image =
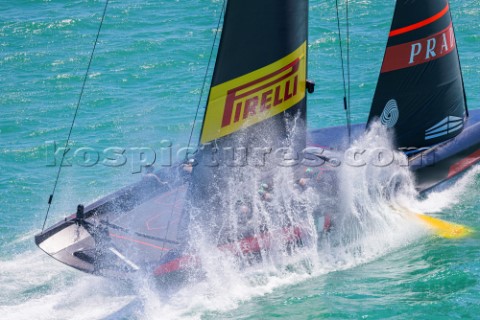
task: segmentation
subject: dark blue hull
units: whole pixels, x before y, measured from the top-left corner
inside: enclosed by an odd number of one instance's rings
[[[464,131],[454,138],[430,148],[422,149],[421,151],[407,150],[409,168],[415,174],[417,190],[421,192],[428,191],[438,185],[456,177],[471,167],[480,160],[480,110],[473,110],[465,124]],[[309,137],[309,144],[323,148],[327,150],[337,150],[342,151],[348,148],[348,132],[346,126],[340,126],[311,130]],[[365,124],[357,124],[352,126],[352,139],[358,138],[365,130]]]
[[[179,227],[182,216],[188,181],[180,167],[172,167],[146,176],[139,182],[116,192],[86,207],[81,219],[76,219],[75,213],[35,236],[35,243],[49,255],[65,264],[86,272],[110,277],[127,278],[129,274],[134,273],[140,270],[166,279],[178,277],[178,272],[186,268],[195,268],[198,262],[194,256],[186,256],[181,252],[184,245],[182,238],[169,231]],[[453,139],[428,149],[416,152],[408,157],[408,163],[416,178],[417,188],[420,192],[425,192],[441,184],[456,178],[480,160],[480,111],[472,111],[463,132]],[[311,130],[309,138],[310,145],[332,150],[341,151],[348,147],[346,126]],[[259,237],[280,236],[288,235],[290,243],[302,241],[301,228],[294,227],[290,230],[271,230]],[[259,252],[257,236],[237,240],[240,245],[254,253]],[[353,125],[352,132],[353,137],[358,137],[365,131],[365,125]],[[220,243],[218,247],[231,251],[231,243]]]

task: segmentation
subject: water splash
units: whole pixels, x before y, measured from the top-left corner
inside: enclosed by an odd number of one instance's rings
[[[455,180],[449,181],[435,188],[431,191],[421,200],[414,201],[411,205],[411,207],[419,212],[430,213],[438,213],[457,204],[461,201],[464,200],[462,196],[465,194],[465,190],[473,184],[480,173],[480,166],[476,165],[466,172],[466,173]]]
[[[417,203],[417,193],[414,186],[414,180],[408,168],[401,164],[405,163],[403,155],[395,151],[391,143],[391,138],[385,127],[377,123],[371,126],[368,132],[355,141],[351,147],[362,151],[365,158],[365,165],[359,166],[353,166],[344,163],[338,170],[339,190],[338,198],[339,208],[335,215],[335,230],[327,235],[320,250],[324,256],[328,258],[328,263],[341,268],[349,267],[362,263],[389,252],[394,249],[412,242],[425,234],[425,230],[421,224],[406,213],[413,203]]]
[[[150,276],[140,275],[131,285],[81,274],[53,262],[50,258],[37,251],[14,257],[9,261],[0,261],[1,277],[12,281],[2,283],[0,287],[5,294],[0,309],[7,319],[62,319],[66,317],[73,319],[97,318],[102,319],[159,319],[198,319],[207,313],[220,313],[235,309],[245,302],[273,292],[278,288],[300,283],[332,271],[350,268],[373,260],[407,245],[428,234],[428,230],[404,211],[436,212],[444,209],[458,201],[458,195],[474,180],[480,169],[473,170],[448,190],[430,193],[426,198],[419,199],[414,187],[414,181],[407,168],[396,162],[388,166],[367,165],[362,167],[341,166],[335,170],[339,186],[333,202],[330,193],[323,193],[314,188],[300,188],[294,170],[287,167],[278,168],[267,183],[261,170],[241,169],[232,172],[232,178],[227,184],[229,198],[224,200],[232,206],[222,218],[224,223],[219,225],[212,219],[209,229],[200,224],[191,229],[196,239],[195,248],[202,261],[202,276],[171,292],[164,292]],[[251,224],[254,236],[262,233],[260,226],[266,225],[269,230],[282,229],[286,224],[301,225],[309,240],[288,250],[283,237],[275,237],[268,243],[260,243],[262,259],[243,254],[240,247],[237,255],[218,247],[223,235],[229,233],[234,238],[242,232],[243,221],[239,217],[238,198],[251,196],[244,185],[254,186],[255,195],[251,200]],[[353,143],[352,147],[368,149],[380,147],[392,151],[388,136],[383,127],[373,125],[371,130]],[[333,225],[329,232],[323,231],[321,215],[331,213]],[[263,183],[271,184],[266,190],[270,193],[268,201],[260,190]],[[333,203],[338,205],[336,212],[329,211]],[[30,239],[30,234],[19,240]]]
[[[268,182],[264,180],[265,175],[259,170],[240,168],[233,170],[226,186],[224,204],[231,209],[223,213],[220,225],[215,219],[192,225],[195,251],[202,261],[203,278],[197,278],[152,310],[146,312],[151,319],[162,310],[162,314],[167,314],[174,318],[200,318],[202,314],[210,312],[223,312],[237,308],[243,302],[273,292],[276,288],[295,284],[332,271],[354,267],[372,260],[415,242],[431,232],[417,219],[413,218],[410,212],[419,208],[434,209],[433,194],[425,199],[420,199],[415,189],[414,180],[400,153],[395,152],[388,133],[383,126],[374,124],[370,130],[353,143],[352,147],[368,150],[382,149],[391,152],[396,160],[385,166],[373,165],[375,159],[360,167],[343,165],[336,169],[334,176],[339,183],[336,192],[322,192],[315,188],[300,188],[294,170],[287,167],[277,168]],[[235,252],[222,250],[219,244],[226,233],[235,240],[242,232],[239,207],[235,205],[240,200],[250,199],[252,234],[261,238],[263,224],[269,230],[277,230],[289,225],[300,225],[305,235],[303,245],[290,248],[281,236],[272,238],[269,242],[260,243],[260,260],[243,253],[238,246]],[[330,213],[333,226],[328,232],[323,228],[322,217]],[[259,193],[245,192],[253,187],[257,190],[263,183],[268,185]],[[466,186],[458,183],[454,189],[457,193]],[[150,296],[157,304],[159,297]]]
[[[0,277],[3,279],[0,284],[0,312],[4,320],[41,319],[49,320],[60,319],[72,319],[79,320],[105,317],[115,312],[135,298],[132,294],[125,291],[121,285],[105,279],[83,274],[79,275],[73,270],[53,261],[47,256],[36,249],[35,251],[28,251],[13,257],[7,261],[0,260]]]

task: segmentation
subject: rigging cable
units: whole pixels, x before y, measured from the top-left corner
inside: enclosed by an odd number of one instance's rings
[[[349,49],[350,51],[349,42],[349,27],[348,4],[348,0],[346,0],[346,9],[347,31],[347,67],[347,79],[345,73],[345,67],[343,49],[343,43],[341,33],[340,19],[339,12],[339,7],[338,0],[335,1],[336,7],[336,13],[339,43],[342,74],[343,90],[344,95],[343,98],[344,109],[346,113],[346,116],[348,135],[350,141],[351,133],[350,108],[349,109],[350,103],[350,64]],[[348,90],[347,87],[347,82],[348,80]]]
[[[350,143],[351,135],[351,83],[350,60],[350,33],[349,10],[349,0],[346,0],[346,4],[345,2],[346,8],[346,35],[347,47],[346,52],[347,50],[347,86],[348,84],[347,91],[348,89],[347,98],[347,108],[346,112],[348,133],[349,141]]]
[[[198,115],[199,110],[201,103],[208,75],[208,71],[209,71],[217,37],[219,32],[220,26],[223,16],[225,10],[226,0],[224,0],[215,31],[213,43],[211,48],[208,63],[205,72],[199,99],[198,102],[193,124],[191,130],[187,147],[187,151],[185,155],[185,161],[187,161],[191,143],[191,141],[193,134]],[[165,233],[165,239],[168,239],[168,235],[170,226],[173,216],[176,203],[178,198],[179,188],[177,188],[175,192],[174,200],[169,219],[167,225]],[[163,243],[162,250],[165,246],[166,240]]]
[[[190,148],[192,138],[196,123],[198,116],[199,111],[203,96],[206,82],[207,82],[208,72],[209,72],[211,63],[216,42],[224,12],[225,8],[226,1],[224,0],[215,31],[213,43],[210,52],[208,63],[205,72],[203,80],[200,94],[193,123],[188,142],[186,155],[185,156],[185,160],[188,160],[188,156]]]
[[[83,81],[81,89],[72,121],[67,138],[61,160],[59,168],[57,174],[52,192],[49,197],[47,210],[42,228],[43,233],[46,224],[51,207],[52,201],[56,190],[64,160],[67,152],[70,139],[79,109],[84,91],[90,70],[94,55],[95,51],[106,14],[109,1],[110,0],[106,0],[101,19],[96,36],[93,48],[90,56],[88,64]]]
[[[462,84],[464,98],[465,110],[465,114],[468,119],[469,116],[469,110],[467,101],[467,97],[465,89],[464,79],[462,69],[459,52],[458,49],[456,37],[454,37],[455,43],[455,50],[457,54],[458,63],[459,65],[460,73]],[[449,9],[450,16],[450,20],[453,21],[452,18],[452,14],[450,10]],[[452,24],[453,31],[455,34],[455,29],[453,23]]]

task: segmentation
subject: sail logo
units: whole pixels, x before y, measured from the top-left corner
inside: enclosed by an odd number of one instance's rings
[[[414,41],[398,45],[387,47],[384,62],[381,71],[383,73],[406,68],[429,62],[441,58],[445,56],[454,50],[456,46],[456,42],[452,23],[447,28],[431,36]]]
[[[428,140],[436,138],[456,132],[460,131],[464,127],[464,122],[463,118],[455,116],[447,116],[441,121],[429,128],[425,132],[425,140]]]
[[[305,98],[306,86],[306,41],[301,46],[289,55],[262,68],[211,88],[201,139],[202,144],[222,137],[270,118],[294,106]]]
[[[394,127],[397,122],[399,118],[399,111],[397,101],[394,99],[390,99],[387,103],[381,115],[380,119],[382,124],[386,126],[387,128],[391,128]]]
[[[264,112],[273,107],[274,108],[291,99],[298,94],[298,72],[300,64],[300,59],[297,59],[288,65],[266,76],[265,78],[256,80],[228,91],[225,107],[221,124],[222,128],[232,124],[232,120],[235,122],[255,116],[256,114]],[[232,115],[235,108],[233,120]]]

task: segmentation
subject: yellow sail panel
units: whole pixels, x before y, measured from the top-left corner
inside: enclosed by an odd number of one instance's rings
[[[298,49],[281,59],[259,69],[211,88],[210,94],[201,137],[201,144],[214,140],[255,124],[272,117],[288,109],[304,99],[306,87],[306,41]]]

